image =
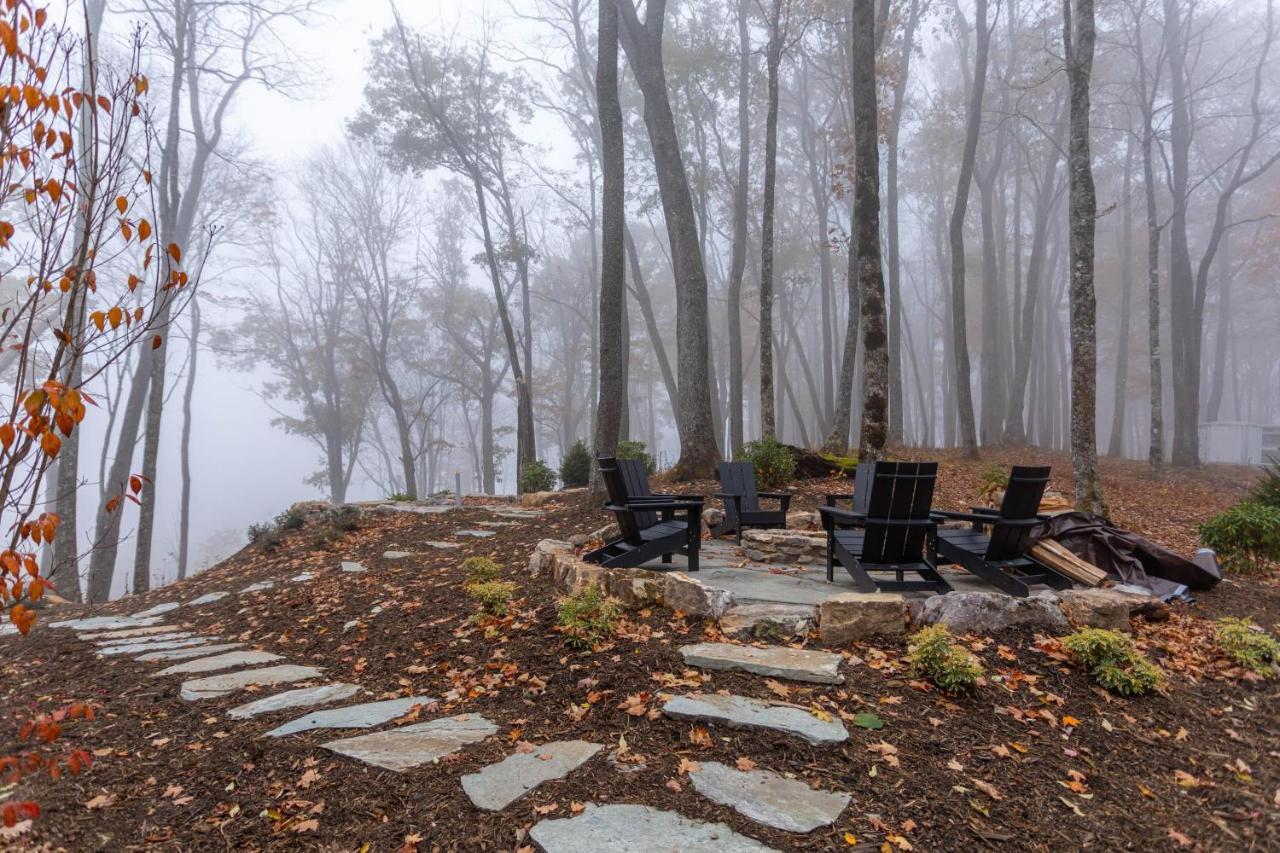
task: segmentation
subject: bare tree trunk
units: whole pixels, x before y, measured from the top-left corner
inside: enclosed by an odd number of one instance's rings
[[[632,292],[640,309],[664,384],[673,413],[678,411],[679,395],[675,376],[670,364],[665,345],[662,340],[660,330],[640,265],[638,253],[631,230],[624,224],[624,239],[631,270]]]
[[[1232,310],[1232,295],[1234,275],[1233,263],[1230,248],[1230,231],[1223,234],[1218,259],[1219,272],[1217,276],[1219,282],[1220,292],[1218,304],[1214,359],[1211,376],[1209,397],[1206,407],[1205,419],[1210,422],[1217,421],[1220,415],[1225,386],[1225,367],[1227,359],[1227,344],[1231,336]]]
[[[760,374],[761,438],[776,439],[773,349],[774,225],[777,160],[777,136],[780,66],[783,42],[782,21],[782,0],[773,0],[769,23],[769,40],[766,55],[768,95],[766,121],[766,136],[762,209],[761,258],[759,333],[760,337]]]
[[[624,129],[618,90],[618,17],[616,0],[599,0],[596,96],[601,138],[602,171],[601,268],[599,307],[599,397],[597,402],[594,446],[596,457],[610,457],[615,453],[620,434],[623,408],[627,405],[624,375],[625,252],[624,241],[625,217],[625,172]],[[593,465],[592,490],[598,493],[603,485]]]
[[[1133,277],[1132,272],[1132,172],[1134,149],[1134,141],[1131,134],[1126,141],[1125,165],[1122,183],[1121,280],[1121,303],[1120,326],[1116,351],[1116,368],[1114,385],[1112,425],[1108,451],[1110,456],[1122,456],[1125,417],[1127,402],[1128,353],[1131,313]]]
[[[967,108],[966,133],[955,200],[950,220],[952,341],[956,382],[956,394],[960,431],[960,444],[968,458],[977,458],[977,440],[970,377],[970,363],[965,305],[964,223],[972,180],[980,127],[991,34],[987,22],[987,0],[975,0],[976,22],[976,56],[971,93]]]
[[[863,461],[883,459],[888,435],[889,383],[889,362],[884,283],[880,246],[879,158],[878,147],[878,109],[875,74],[875,0],[853,0],[850,25],[852,67],[851,86],[854,111],[855,184],[854,227],[861,295],[860,313],[862,325],[864,365],[862,388],[862,418],[859,443],[859,459]]]
[[[666,0],[646,0],[644,23],[639,20],[633,0],[619,0],[621,42],[644,98],[644,117],[653,153],[677,287],[677,362],[680,402],[676,412],[682,453],[674,469],[675,477],[692,479],[710,477],[719,453],[711,409],[707,283],[689,186],[668,93],[662,54],[662,39]]]
[[[190,305],[191,318],[190,341],[191,348],[183,400],[183,421],[180,450],[181,482],[180,515],[177,576],[179,581],[185,579],[188,573],[190,530],[190,513],[192,482],[190,460],[190,447],[193,422],[192,405],[198,365],[199,337],[201,329],[201,318],[198,300],[192,299]]]
[[[831,430],[824,443],[823,450],[828,453],[843,454],[848,450],[852,418],[852,391],[856,368],[861,310],[860,285],[857,243],[857,232],[851,234],[847,251],[848,261],[846,274],[849,306],[846,321],[846,328],[836,400]],[[857,221],[857,205],[855,200],[852,220]]]
[[[729,428],[730,454],[737,454],[744,440],[743,361],[741,298],[746,259],[750,148],[750,110],[751,46],[748,23],[751,0],[739,0],[738,9],[739,62],[738,85],[738,162],[733,207],[733,235],[727,297],[729,361]]]
[[[1096,35],[1093,0],[1063,0],[1063,42],[1070,96],[1070,142],[1069,146],[1070,210],[1069,223],[1071,267],[1070,275],[1071,403],[1070,443],[1072,456],[1075,505],[1079,510],[1104,514],[1105,508],[1098,468],[1096,440],[1096,302],[1094,288],[1094,259],[1097,206],[1091,162],[1090,127],[1090,85]]]

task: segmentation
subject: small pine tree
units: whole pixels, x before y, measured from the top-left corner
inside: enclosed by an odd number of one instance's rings
[[[562,488],[570,488],[586,486],[589,482],[591,471],[591,454],[583,441],[579,438],[569,449],[562,460],[559,473]]]

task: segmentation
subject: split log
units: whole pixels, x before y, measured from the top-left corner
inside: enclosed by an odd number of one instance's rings
[[[1054,540],[1046,538],[1040,540],[1026,552],[1030,557],[1068,577],[1077,583],[1092,587],[1098,586],[1107,578],[1107,573],[1100,568],[1082,559]]]
[[[804,479],[853,478],[857,458],[828,456],[803,448],[791,445],[785,445],[792,453],[796,460],[796,478]]]

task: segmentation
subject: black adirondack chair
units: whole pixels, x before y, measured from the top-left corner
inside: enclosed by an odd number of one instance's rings
[[[937,522],[930,517],[930,506],[936,481],[937,463],[880,462],[858,466],[853,495],[831,496],[820,511],[827,536],[827,580],[833,582],[835,563],[843,566],[862,592],[924,590],[945,593],[951,588],[937,571],[936,540]],[[853,511],[843,510],[832,504],[841,499],[852,499]],[[920,579],[906,579],[908,573],[915,573]],[[892,578],[874,577],[879,576],[891,572]]]
[[[697,571],[701,533],[702,497],[651,494],[642,463],[639,469],[645,495],[632,495],[622,463],[634,460],[599,459],[598,463],[610,499],[605,507],[614,513],[619,526],[620,536],[584,556],[584,560],[610,567],[636,567],[660,557],[663,563],[671,563],[673,554],[679,553],[687,556],[688,571]],[[633,469],[631,482],[636,483]]]
[[[969,530],[938,530],[938,550],[941,561],[956,564],[1004,591],[1019,598],[1028,596],[1032,585],[1041,583],[1056,589],[1066,589],[1072,585],[1071,580],[1025,554],[1031,543],[1031,530],[1045,520],[1036,514],[1052,469],[1047,466],[1013,466],[1000,509],[973,507],[970,512],[934,511],[933,516],[940,520],[961,520],[973,522]]]
[[[743,528],[785,528],[787,512],[791,498],[791,494],[776,492],[757,492],[754,465],[749,462],[723,462],[717,465],[717,476],[723,491],[715,495],[724,501],[724,520],[710,531],[716,537],[736,532],[737,543],[741,544]],[[760,497],[779,501],[779,508],[772,510],[760,509]]]

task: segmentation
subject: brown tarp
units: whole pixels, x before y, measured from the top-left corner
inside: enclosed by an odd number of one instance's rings
[[[1165,597],[1180,594],[1182,585],[1194,590],[1208,590],[1222,579],[1214,567],[1191,561],[1133,533],[1119,529],[1103,516],[1080,512],[1067,512],[1052,517],[1032,532],[1035,539],[1052,538],[1077,556],[1130,584],[1149,588],[1156,596]]]

